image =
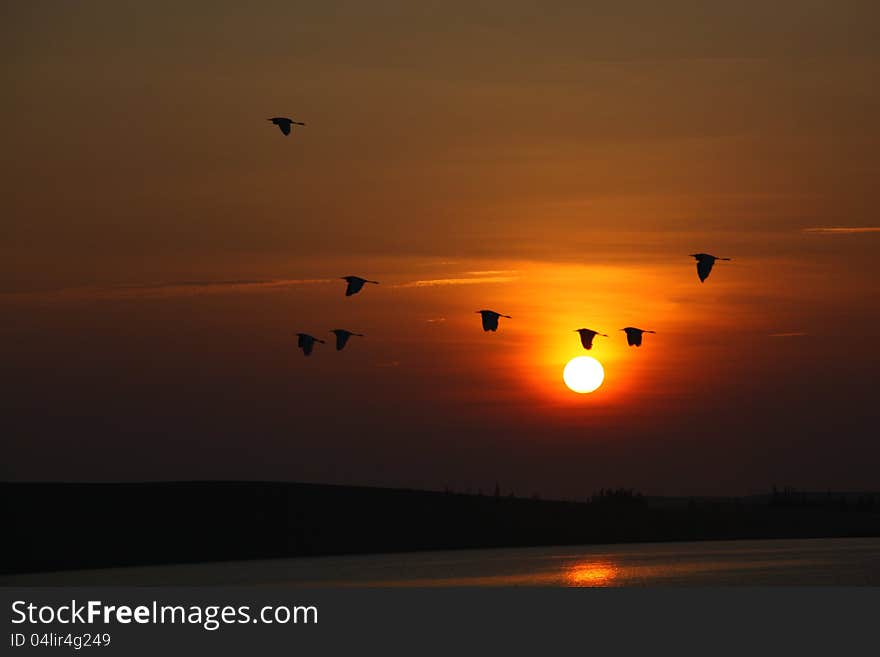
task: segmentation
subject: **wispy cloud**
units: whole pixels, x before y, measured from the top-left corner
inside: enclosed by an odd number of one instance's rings
[[[805,337],[810,335],[806,332],[781,332],[779,333],[775,333],[769,334],[769,337]]]
[[[260,280],[245,279],[241,280],[189,280],[152,283],[73,287],[42,291],[15,293],[0,295],[7,300],[69,301],[149,299],[156,299],[191,296],[280,291],[293,286],[333,282],[333,279],[274,279]]]
[[[412,281],[394,286],[403,288],[418,287],[427,287],[449,285],[464,285],[479,284],[502,283],[513,282],[519,278],[515,276],[476,276],[465,278],[442,278]]]
[[[862,227],[817,227],[803,228],[803,232],[818,234],[851,234],[874,233],[880,233],[880,227],[874,226],[866,226]]]

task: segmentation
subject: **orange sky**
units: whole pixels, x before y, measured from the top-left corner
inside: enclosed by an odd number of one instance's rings
[[[873,202],[878,175],[880,43],[875,3],[818,1],[709,7],[700,2],[537,5],[491,2],[412,9],[393,3],[215,4],[95,2],[74,9],[39,1],[4,8],[2,135],[0,278],[0,360],[8,366],[5,478],[265,478],[490,490],[496,481],[523,494],[583,496],[602,486],[635,486],[650,492],[747,492],[775,484],[819,488],[878,488],[873,387],[880,362],[877,260],[880,231]],[[561,384],[562,366],[582,351],[572,330],[584,325],[610,333],[591,353],[605,365],[606,383],[592,395],[574,395]],[[320,344],[310,360],[297,353],[291,333],[341,327],[368,334],[339,354]],[[699,251],[729,256],[701,286],[687,254]],[[348,300],[337,277],[352,272],[383,282]],[[511,315],[497,334],[483,334],[475,310],[489,307]],[[286,139],[264,119],[281,113],[309,124]],[[654,328],[641,349],[627,348],[620,327]]]

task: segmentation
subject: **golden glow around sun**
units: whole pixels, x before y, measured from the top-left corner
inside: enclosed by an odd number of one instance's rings
[[[587,356],[581,356],[575,358],[568,362],[563,371],[563,379],[566,385],[573,391],[579,393],[589,393],[594,391],[600,387],[604,379],[604,370],[599,361],[594,358]]]

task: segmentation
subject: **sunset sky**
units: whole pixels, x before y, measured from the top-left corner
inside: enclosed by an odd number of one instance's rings
[[[880,220],[876,208],[880,161],[880,4],[873,1],[697,2],[444,2],[416,8],[405,2],[106,2],[5,2],[0,17],[2,76],[0,186],[1,478],[10,480],[263,479],[484,491],[582,498],[601,487],[631,486],[650,494],[739,494],[788,485],[815,490],[880,489],[880,404]],[[561,382],[564,364],[587,352],[602,362],[607,379],[595,393],[576,395]],[[701,285],[689,253],[728,256]],[[476,311],[485,307],[509,314],[497,333],[483,333]],[[366,334],[337,354],[329,340],[337,326]],[[307,359],[295,347],[298,330],[328,339]],[[347,273],[381,281],[349,299],[343,296]],[[307,123],[285,139],[265,118],[285,115]],[[585,353],[573,331],[584,325],[609,334]],[[623,326],[653,329],[640,349],[626,347]]]

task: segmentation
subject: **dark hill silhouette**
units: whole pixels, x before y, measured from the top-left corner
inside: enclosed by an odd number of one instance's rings
[[[708,539],[880,536],[880,494],[775,494],[745,498],[646,498],[630,489],[598,490],[588,502],[553,501],[500,495],[469,495],[456,493],[295,483],[202,481],[155,483],[0,483],[0,521],[4,529],[2,573],[13,573],[121,566],[358,553],[540,545]]]

